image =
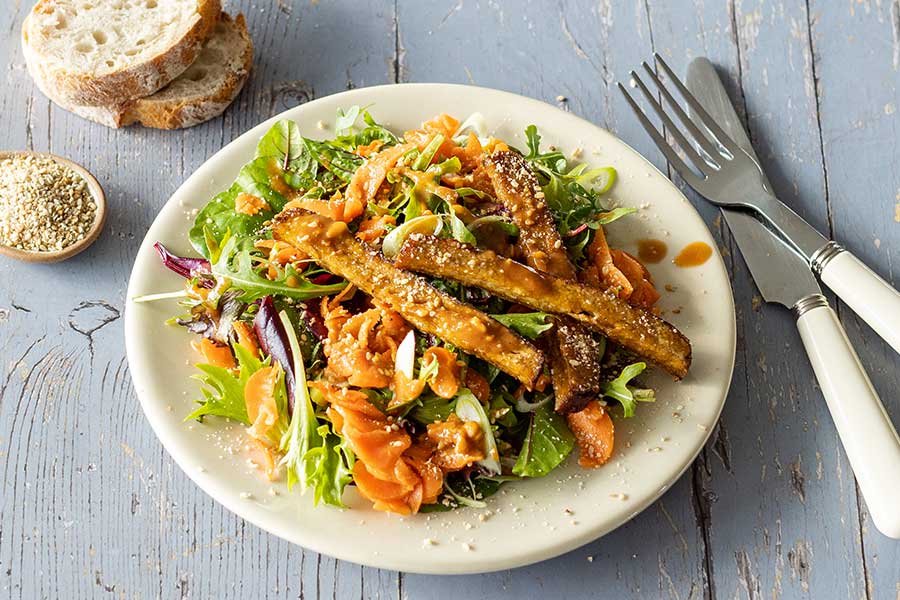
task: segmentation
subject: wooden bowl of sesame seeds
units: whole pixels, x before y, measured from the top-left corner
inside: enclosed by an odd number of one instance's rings
[[[97,179],[83,167],[69,160],[52,154],[26,151],[0,152],[0,254],[22,261],[52,263],[67,259],[83,251],[95,241],[101,233],[106,217],[105,195]]]

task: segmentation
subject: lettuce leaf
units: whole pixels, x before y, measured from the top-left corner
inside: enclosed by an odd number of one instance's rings
[[[233,374],[230,370],[208,364],[195,365],[202,373],[192,376],[204,385],[202,389],[203,400],[197,401],[202,405],[186,417],[185,421],[194,419],[200,421],[207,415],[225,417],[249,425],[251,424],[247,413],[244,392],[245,385],[250,376],[267,364],[255,357],[242,346],[234,343],[233,347],[239,368],[238,375]]]
[[[512,471],[516,475],[524,477],[538,477],[546,475],[562,463],[573,449],[575,442],[574,437],[568,427],[564,418],[553,411],[549,404],[545,404],[531,413],[531,418],[521,450]]]
[[[296,333],[287,314],[282,310],[279,317],[289,342],[292,364],[283,368],[292,370],[294,382],[293,412],[289,426],[282,437],[280,446],[284,454],[281,464],[286,466],[289,490],[298,483],[303,493],[312,487],[315,503],[323,502],[337,506],[344,506],[341,498],[344,488],[350,481],[354,457],[343,439],[332,431],[330,424],[320,424],[311,400],[301,351]]]
[[[521,313],[499,314],[489,315],[494,319],[517,332],[521,335],[530,339],[535,339],[543,333],[553,327],[552,323],[547,322],[549,315],[542,312],[532,312],[530,313]]]
[[[634,416],[637,402],[655,402],[655,392],[651,389],[637,388],[628,384],[645,370],[646,366],[645,362],[636,362],[625,367],[617,378],[603,384],[601,389],[603,396],[616,400],[622,405],[625,417],[629,418]]]
[[[618,175],[613,167],[589,169],[585,163],[571,166],[563,153],[556,150],[542,153],[540,149],[541,137],[534,125],[529,125],[525,132],[528,150],[525,157],[537,175],[559,232],[565,239],[567,248],[574,259],[578,260],[596,228],[635,211],[635,209],[620,209],[608,210],[604,205],[603,196],[615,183]]]
[[[271,280],[257,272],[260,257],[256,256],[253,240],[249,238],[241,238],[226,232],[224,239],[218,242],[208,236],[206,244],[210,249],[211,270],[215,277],[227,279],[231,289],[237,289],[243,292],[240,299],[244,302],[251,302],[267,296],[276,295],[304,300],[335,293],[346,287],[346,282],[323,285],[313,283],[309,280],[310,272],[301,273],[290,263],[282,267],[275,267],[278,272],[275,279]]]

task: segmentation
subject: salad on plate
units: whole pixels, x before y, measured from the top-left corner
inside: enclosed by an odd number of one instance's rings
[[[240,171],[234,183],[201,208],[188,235],[198,257],[178,256],[156,243],[163,264],[186,280],[181,290],[134,298],[139,302],[177,298],[183,310],[169,322],[192,333],[201,390],[197,406],[187,419],[223,418],[244,424],[247,439],[269,478],[312,493],[315,501],[342,507],[345,488],[350,484],[378,510],[407,514],[482,505],[506,481],[546,476],[576,451],[583,468],[599,468],[615,453],[615,421],[635,417],[639,403],[655,401],[654,391],[638,383],[649,362],[680,379],[686,375],[691,361],[691,343],[654,308],[660,296],[648,271],[637,258],[608,244],[604,229],[637,209],[612,206],[605,195],[616,181],[615,169],[577,164],[555,148],[543,148],[535,125],[525,130],[526,148],[517,149],[491,135],[478,113],[461,122],[444,113],[401,135],[377,123],[368,111],[355,106],[338,112],[332,140],[303,138],[296,122],[280,120],[260,139],[255,156]]]

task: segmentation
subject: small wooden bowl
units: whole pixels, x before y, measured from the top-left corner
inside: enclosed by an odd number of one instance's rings
[[[52,154],[26,151],[0,151],[0,161],[18,156],[31,156],[51,159],[63,166],[69,168],[84,179],[96,206],[96,212],[94,222],[84,238],[61,250],[55,251],[27,251],[0,244],[0,254],[22,261],[51,263],[65,260],[79,253],[88,247],[97,239],[100,234],[106,219],[106,204],[105,195],[97,179],[83,167],[67,159]]]

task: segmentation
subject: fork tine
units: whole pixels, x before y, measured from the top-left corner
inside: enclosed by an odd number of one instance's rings
[[[705,161],[688,141],[654,97],[635,71],[631,71],[630,74],[642,92],[646,100],[657,114],[683,151],[694,164],[704,177],[707,175],[706,170],[712,168],[717,170],[719,168],[717,164],[711,166]]]
[[[685,100],[692,112],[699,116],[704,125],[717,140],[721,145],[734,155],[738,154],[742,151],[732,139],[719,126],[690,92],[658,53],[654,53],[654,57],[658,64],[662,67],[670,81],[675,85],[681,95]]]
[[[696,189],[703,185],[703,180],[696,176],[687,166],[643,112],[621,82],[617,82],[617,86],[623,95],[645,130],[653,140],[658,148],[668,160],[682,176],[687,183]]]
[[[644,69],[678,117],[679,121],[684,125],[700,147],[708,156],[708,162],[712,161],[716,169],[722,158],[716,161],[716,157],[722,157],[720,153],[706,136],[688,116],[677,102],[652,69],[645,60],[642,64]]]

